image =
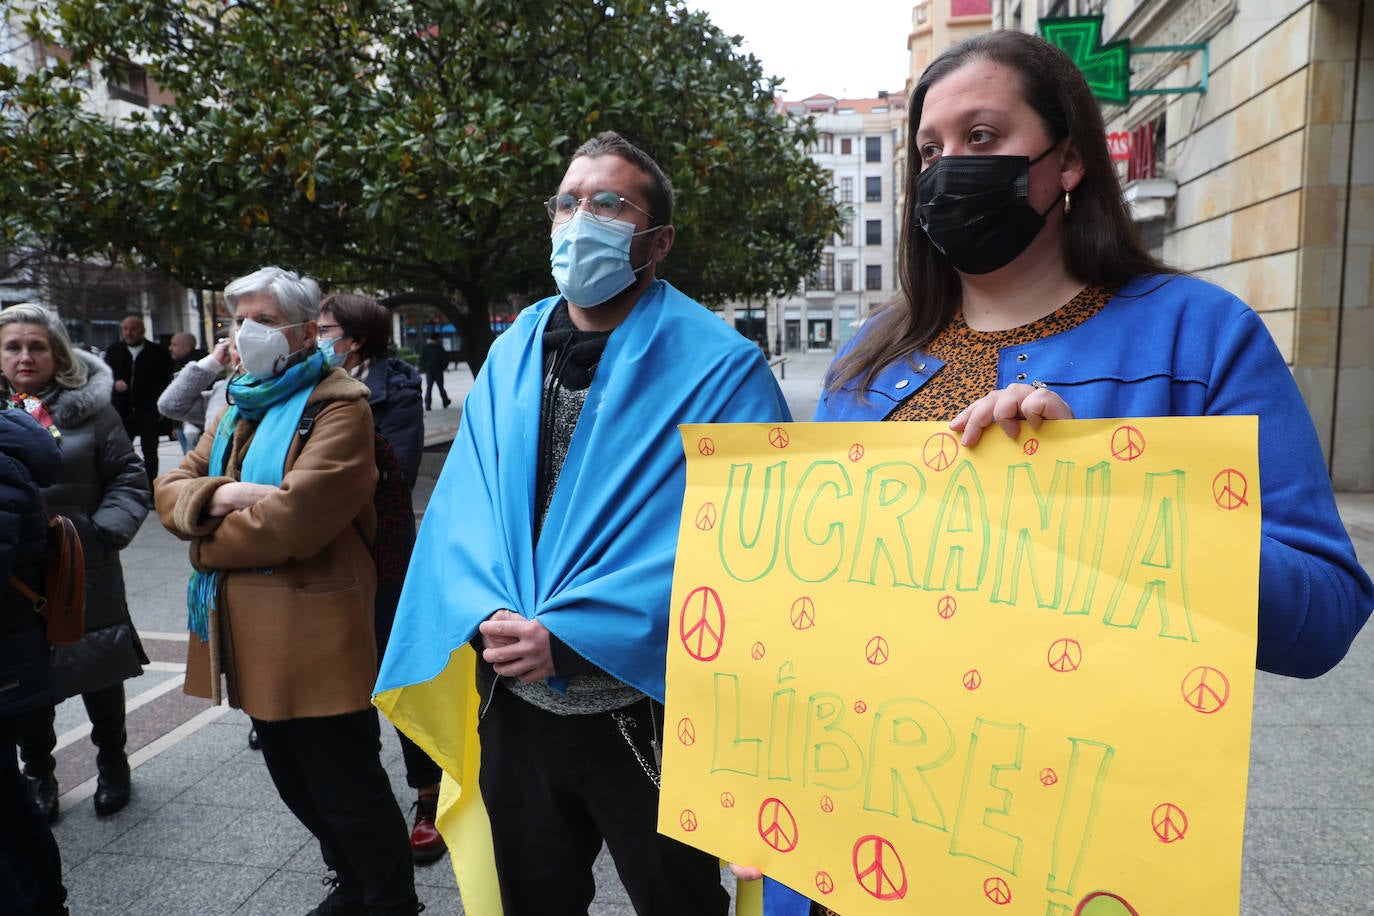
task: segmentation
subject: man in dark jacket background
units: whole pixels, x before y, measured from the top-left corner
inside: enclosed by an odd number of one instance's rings
[[[67,893],[62,884],[60,854],[49,825],[36,803],[12,750],[26,720],[35,707],[51,702],[53,679],[50,648],[46,640],[43,619],[9,581],[11,574],[40,591],[45,519],[38,487],[54,484],[61,466],[61,452],[53,436],[21,409],[0,411],[0,750],[0,883],[0,906],[9,914],[64,914]]]
[[[443,407],[447,408],[451,402],[444,385],[444,375],[449,362],[449,355],[437,337],[430,337],[421,350],[419,357],[420,368],[426,376],[425,393],[425,410],[432,409],[432,389],[438,385]]]
[[[145,338],[145,328],[142,318],[136,315],[129,315],[121,322],[121,339],[110,346],[105,355],[105,361],[111,366],[115,381],[111,402],[122,419],[130,440],[139,441],[150,485],[158,472],[158,449],[161,420],[156,405],[159,396],[169,383],[172,375],[172,356],[166,347]]]

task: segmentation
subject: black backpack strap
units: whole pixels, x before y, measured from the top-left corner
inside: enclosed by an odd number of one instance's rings
[[[315,420],[327,402],[322,400],[307,403],[305,407],[298,425],[297,434],[302,440],[307,440],[313,428]]]

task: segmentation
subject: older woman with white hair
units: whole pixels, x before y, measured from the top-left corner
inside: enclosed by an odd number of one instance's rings
[[[230,283],[223,294],[235,317],[235,342],[243,372],[227,384],[230,406],[178,468],[157,480],[156,506],[164,526],[190,544],[188,693],[219,699],[222,678],[230,704],[247,711],[259,737],[265,763],[283,801],[318,840],[333,888],[314,913],[416,913],[419,908],[406,826],[380,759],[379,722],[369,699],[377,667],[373,617],[376,577],[368,546],[377,526],[372,498],[377,477],[368,387],[334,367],[317,346],[319,290],[314,280],[270,266]]]
[[[0,395],[60,434],[64,461],[56,483],[41,490],[47,511],[71,517],[78,530],[86,560],[85,635],[74,645],[57,647],[54,652],[55,700],[34,710],[20,736],[19,746],[25,772],[39,806],[50,822],[58,816],[59,792],[55,767],[55,703],[80,694],[92,724],[91,739],[97,750],[97,787],[93,801],[97,816],[110,816],[124,807],[131,797],[131,775],[126,753],[126,707],[123,680],[139,675],[148,661],[128,610],[119,551],[133,539],[148,511],[150,493],[145,470],[111,401],[112,372],[100,359],[74,349],[58,316],[38,304],[24,303],[0,310]]]

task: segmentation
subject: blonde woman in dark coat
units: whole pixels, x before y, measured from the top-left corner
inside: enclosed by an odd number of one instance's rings
[[[53,701],[34,712],[19,739],[20,753],[38,804],[51,822],[58,814],[58,787],[55,772],[55,703],[80,694],[92,724],[91,739],[97,749],[97,787],[93,803],[98,816],[108,816],[122,809],[130,800],[131,780],[126,751],[124,679],[140,675],[147,659],[128,610],[119,553],[133,538],[150,508],[151,497],[144,467],[111,403],[112,375],[108,366],[93,356],[74,350],[60,321],[52,312],[36,304],[19,304],[0,312],[0,394],[60,433],[64,465],[56,483],[41,491],[47,511],[71,517],[79,531],[85,556],[87,578],[86,633],[78,643],[54,650],[55,686]]]

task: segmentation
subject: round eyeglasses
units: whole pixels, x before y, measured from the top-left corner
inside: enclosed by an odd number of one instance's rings
[[[555,225],[569,221],[585,201],[589,213],[597,220],[608,222],[617,218],[626,203],[653,219],[651,214],[628,199],[611,191],[602,190],[585,197],[579,198],[571,194],[557,194],[545,201],[545,206],[550,218]]]

